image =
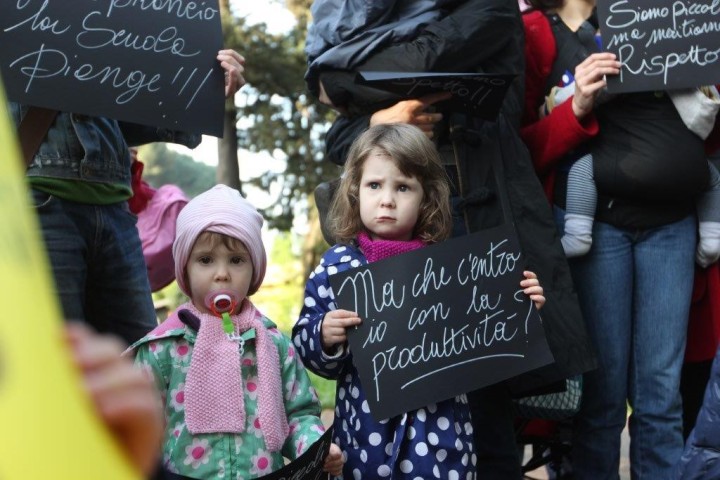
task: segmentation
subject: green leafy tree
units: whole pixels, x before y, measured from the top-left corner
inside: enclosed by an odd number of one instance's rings
[[[138,153],[138,157],[144,164],[143,179],[152,186],[157,188],[165,184],[174,184],[178,186],[191,198],[212,187],[215,183],[215,168],[196,161],[190,155],[169,149],[164,143],[153,143],[141,147]]]
[[[248,84],[241,92],[241,100],[238,110],[243,126],[238,132],[238,147],[255,152],[264,152],[286,161],[286,169],[281,172],[267,171],[249,182],[267,192],[274,183],[280,186],[280,193],[275,204],[263,212],[272,227],[288,231],[297,212],[305,214],[314,207],[310,198],[317,183],[338,176],[338,168],[324,160],[324,134],[335,114],[308,94],[303,79],[306,66],[304,51],[308,17],[307,3],[293,2],[292,7],[299,21],[289,33],[278,35],[269,33],[265,24],[248,25],[244,18],[235,18],[225,31],[226,44],[242,53],[246,60],[246,77]]]

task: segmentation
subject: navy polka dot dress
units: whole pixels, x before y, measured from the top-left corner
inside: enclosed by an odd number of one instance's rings
[[[324,353],[321,346],[321,322],[326,312],[337,309],[329,282],[329,276],[368,263],[363,253],[354,246],[336,245],[326,252],[306,284],[303,309],[293,331],[293,340],[306,366],[318,375],[337,380],[335,415],[335,441],[343,451],[346,461],[343,473],[343,480],[388,478],[397,479],[475,479],[476,457],[472,441],[473,432],[467,398],[463,395],[391,418],[376,422],[371,415],[356,369],[352,362],[352,354],[345,348],[330,356]]]

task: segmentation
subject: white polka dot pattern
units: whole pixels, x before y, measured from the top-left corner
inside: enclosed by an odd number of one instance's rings
[[[329,284],[329,276],[366,264],[366,260],[360,251],[351,246],[339,245],[325,253],[320,263],[307,283],[300,319],[293,328],[293,340],[304,363],[314,372],[326,377],[337,379],[336,402],[334,427],[337,441],[347,459],[343,472],[344,479],[385,478],[412,480],[435,478],[474,478],[476,458],[472,445],[472,429],[466,396],[461,396],[392,418],[377,421],[373,418],[350,353],[345,347],[336,355],[329,356],[323,353],[321,346],[321,331],[322,319],[327,312],[337,308],[332,290]]]

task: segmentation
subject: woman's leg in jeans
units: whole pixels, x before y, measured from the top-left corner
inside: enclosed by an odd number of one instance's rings
[[[85,306],[85,289],[87,272],[86,261],[88,233],[82,227],[75,224],[74,216],[71,210],[73,205],[43,192],[36,190],[32,190],[33,201],[41,230],[43,242],[48,255],[48,259],[52,270],[55,290],[59,300],[64,318],[69,320],[86,321]],[[89,216],[91,212],[89,208],[84,214]]]
[[[96,207],[98,218],[97,240],[90,248],[90,266],[88,270],[88,279],[86,309],[87,316],[106,330],[120,335],[129,343],[135,342],[157,326],[157,320],[152,300],[148,276],[141,243],[136,225],[136,218],[128,209],[125,202],[121,203]]]
[[[680,394],[680,378],[686,340],[687,324],[692,291],[696,237],[694,215],[681,221],[646,231],[640,235],[634,249],[635,266],[633,351],[630,367],[629,399],[632,410],[629,426],[631,441],[630,453],[632,477],[639,479],[671,479],[673,467],[682,453],[683,446],[682,427],[682,408]]]
[[[629,232],[595,221],[593,232],[593,246],[588,255],[569,261],[588,331],[596,347],[599,365],[597,369],[584,375],[583,397],[580,411],[574,420],[572,456],[574,478],[578,480],[618,479],[621,434],[626,422],[626,404],[632,330],[632,307],[631,296],[633,281],[632,237]]]
[[[98,331],[118,335],[128,343],[133,343],[157,325],[144,258],[134,216],[129,212],[125,203],[101,206],[65,201],[34,190],[33,195],[41,226],[44,240],[52,266],[55,283],[65,319],[84,320]]]

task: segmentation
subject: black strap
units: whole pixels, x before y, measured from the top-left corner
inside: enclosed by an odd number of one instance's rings
[[[545,92],[550,92],[551,88],[558,85],[566,71],[574,72],[575,67],[591,54],[599,51],[599,47],[595,41],[595,37],[596,27],[594,27],[590,20],[583,22],[577,32],[572,32],[557,14],[549,14],[548,18],[556,43],[557,55],[550,74],[547,78],[545,88]]]
[[[38,107],[29,107],[18,128],[18,135],[26,167],[29,166],[47,134],[59,111]]]
[[[178,312],[178,316],[182,323],[183,323],[193,331],[198,332],[200,328],[200,319],[188,310],[183,309]]]

